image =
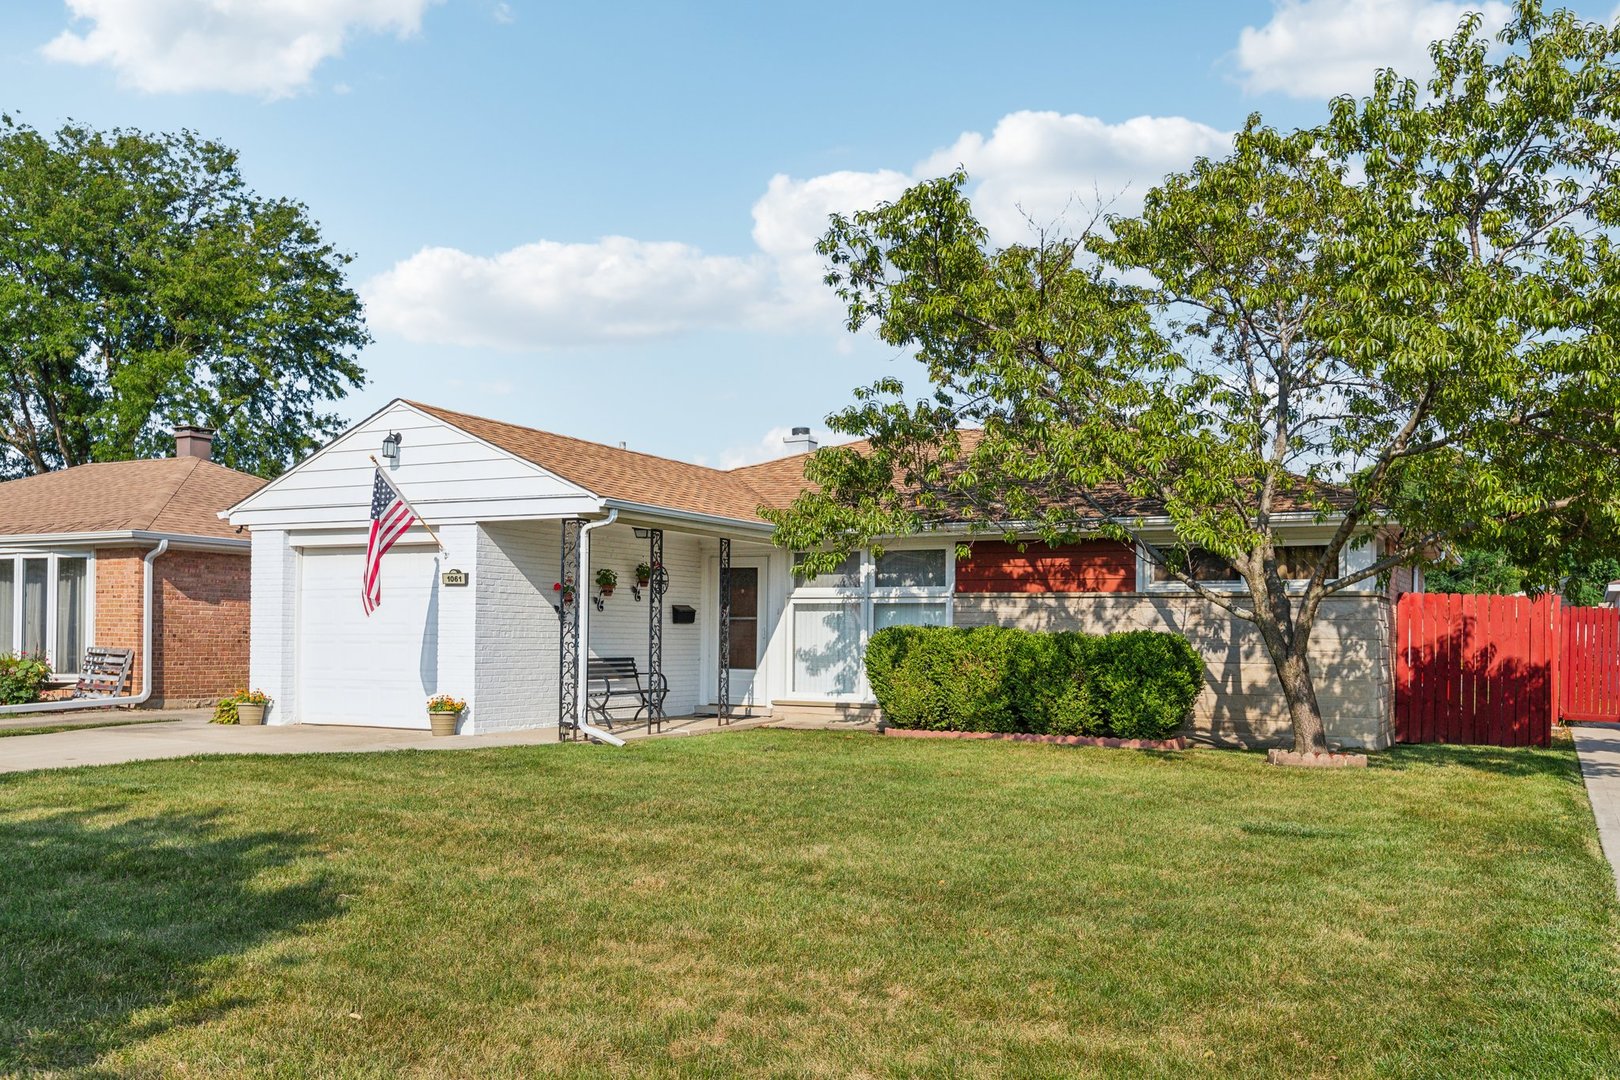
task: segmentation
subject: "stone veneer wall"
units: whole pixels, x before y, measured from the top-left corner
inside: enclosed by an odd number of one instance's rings
[[[1256,628],[1198,597],[1181,595],[1024,593],[1020,594],[958,594],[953,622],[958,626],[1005,625],[1035,630],[1074,630],[1098,634],[1131,629],[1167,630],[1185,636],[1204,657],[1206,684],[1186,733],[1195,738],[1228,745],[1264,746],[1286,741],[1289,729],[1286,705]],[[1369,593],[1337,596],[1326,600],[1310,646],[1310,659],[1330,743],[1381,750],[1392,742],[1392,609],[1388,596]]]

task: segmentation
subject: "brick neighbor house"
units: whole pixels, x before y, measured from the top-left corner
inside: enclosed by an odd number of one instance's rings
[[[212,432],[199,428],[178,428],[175,457],[90,464],[0,483],[0,653],[45,654],[62,685],[74,681],[87,646],[134,649],[134,672],[127,696],[143,695],[148,630],[143,606],[151,564],[150,703],[173,707],[209,703],[248,682],[250,542],[217,515],[261,487],[264,480],[211,463]]]

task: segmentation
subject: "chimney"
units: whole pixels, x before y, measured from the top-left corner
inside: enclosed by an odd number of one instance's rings
[[[791,435],[783,440],[790,449],[790,453],[799,454],[807,453],[817,450],[818,443],[811,434],[811,429],[806,426],[794,426]]]
[[[197,426],[176,426],[174,433],[177,458],[198,458],[205,460],[211,459],[211,449],[214,436],[213,429]]]

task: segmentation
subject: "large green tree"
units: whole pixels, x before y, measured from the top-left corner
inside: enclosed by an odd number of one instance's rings
[[[101,132],[71,123],[50,135],[0,115],[0,477],[35,473],[83,463],[173,452],[168,430],[177,423],[199,423],[217,429],[216,457],[232,467],[272,477],[335,432],[339,420],[321,407],[364,381],[355,356],[369,340],[359,299],[344,281],[349,257],[325,242],[304,206],[286,199],[260,197],[245,185],[234,151],[190,133],[154,135],[126,129]]]
[[[1328,597],[1460,542],[1505,548],[1532,573],[1615,546],[1620,475],[1620,263],[1612,238],[1620,217],[1620,32],[1524,2],[1494,48],[1473,16],[1431,50],[1437,71],[1425,87],[1385,70],[1366,99],[1338,98],[1322,125],[1284,133],[1251,117],[1226,158],[1200,161],[1150,191],[1139,216],[1109,216],[1080,235],[996,248],[972,213],[962,174],[920,184],[892,203],[834,220],[822,246],[853,330],[872,325],[883,340],[916,353],[931,393],[913,401],[894,378],[865,389],[831,426],[870,439],[869,450],[823,449],[807,468],[819,489],[775,517],[785,545],[825,548],[812,570],[855,546],[957,518],[1010,535],[1031,530],[1054,543],[1093,531],[1133,543],[1206,601],[1256,625],[1287,700],[1297,750],[1326,747],[1308,647]],[[1302,588],[1284,581],[1283,525],[1303,519],[1337,523]],[[1236,593],[1211,588],[1190,571],[1200,548],[1230,561],[1246,588]],[[1347,572],[1343,550],[1377,530],[1389,545],[1379,558]],[[1173,519],[1173,537],[1146,528],[1149,506]]]

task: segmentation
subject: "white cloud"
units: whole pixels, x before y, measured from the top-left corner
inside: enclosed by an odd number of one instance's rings
[[[1021,111],[1004,117],[989,136],[968,132],[908,170],[840,171],[802,179],[777,174],[752,208],[754,250],[740,255],[718,255],[684,244],[611,237],[592,243],[566,244],[542,240],[488,256],[442,247],[426,248],[363,284],[369,322],[377,332],[426,343],[524,350],[724,328],[788,331],[838,325],[842,308],[823,282],[824,260],[813,250],[832,212],[858,210],[898,196],[914,181],[966,166],[976,209],[998,243],[1028,239],[1026,213],[1038,224],[1083,225],[1097,194],[1119,211],[1133,210],[1165,173],[1229,147],[1231,135],[1185,118],[1140,117],[1112,125],[1092,117]]]
[[[966,132],[953,145],[934,153],[914,171],[918,176],[941,175],[962,163],[976,182],[974,210],[999,241],[1027,240],[1031,227],[1081,228],[1089,223],[1100,200],[1112,212],[1135,212],[1146,194],[1166,173],[1187,167],[1197,156],[1218,155],[1230,148],[1232,135],[1187,118],[1142,116],[1111,125],[1091,116],[1025,111],[1002,117],[990,137]]]
[[[672,335],[747,320],[768,294],[770,268],[762,257],[709,256],[686,244],[608,237],[594,243],[567,244],[540,240],[486,258],[445,247],[424,248],[364,285],[370,324],[418,342],[519,349]]]
[[[89,28],[65,30],[41,49],[49,59],[82,65],[105,65],[116,71],[122,84],[153,93],[217,90],[276,98],[287,96],[307,85],[318,64],[341,53],[346,41],[356,33],[392,33],[402,37],[418,32],[425,8],[440,0],[65,0],[76,22],[89,22]]]
[[[1457,3],[1452,0],[1275,0],[1275,14],[1265,26],[1243,28],[1235,53],[1245,89],[1253,93],[1280,92],[1299,98],[1327,98],[1342,94],[1363,94],[1370,91],[1375,70],[1386,66],[1421,82],[1432,70],[1428,52],[1431,42],[1451,35],[1466,12],[1481,12],[1487,32],[1501,27],[1511,15],[1508,4],[1496,0]]]

